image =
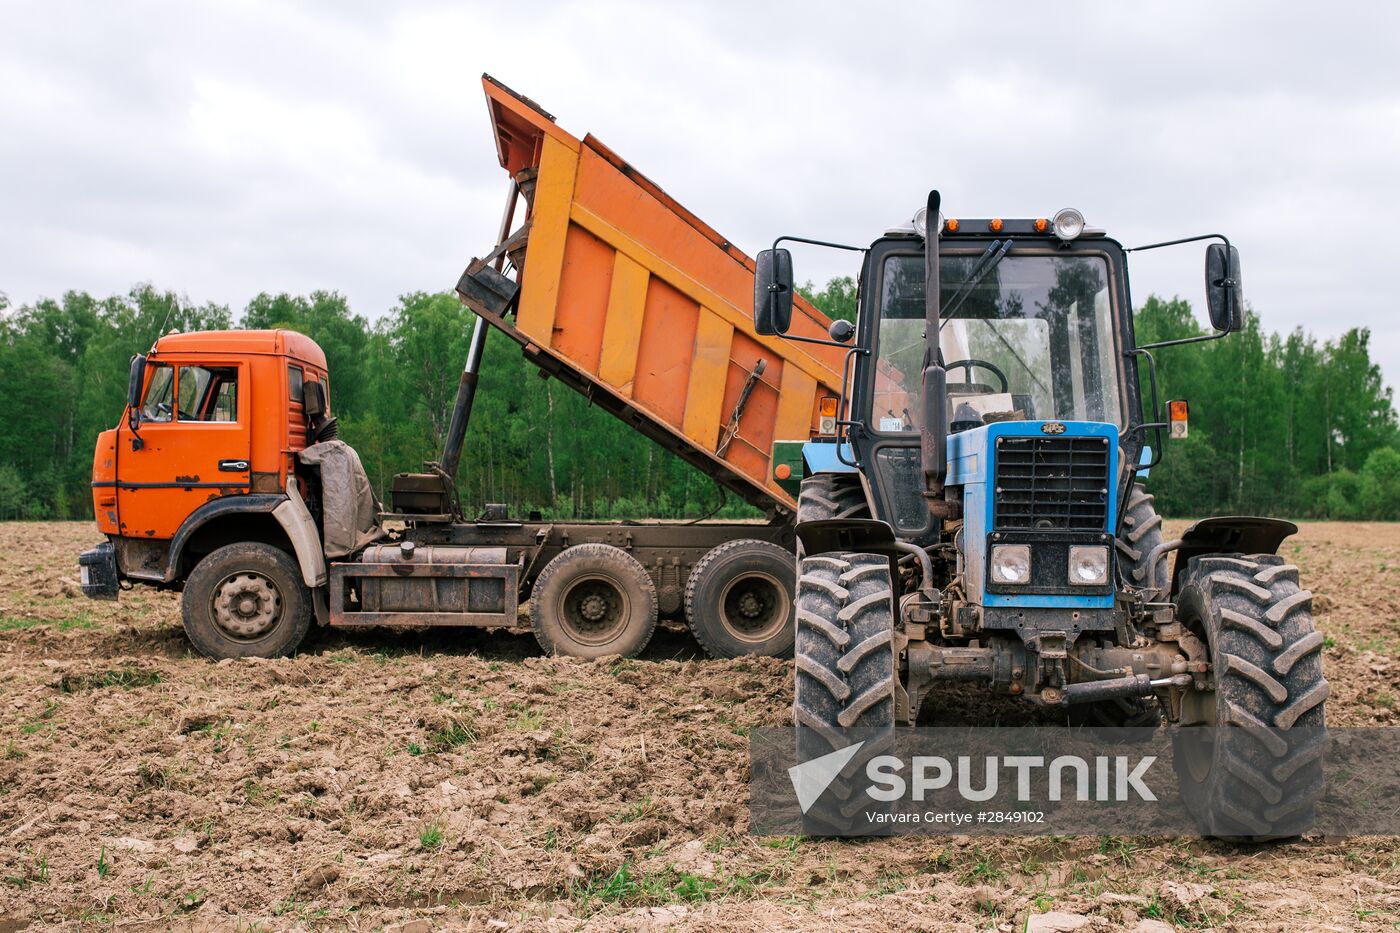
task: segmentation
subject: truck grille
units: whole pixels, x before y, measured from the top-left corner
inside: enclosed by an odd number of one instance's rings
[[[1110,452],[1107,439],[1098,437],[1003,437],[997,439],[995,473],[995,527],[1000,530],[1045,529],[1104,531],[1107,523],[1110,484],[1109,479]]]

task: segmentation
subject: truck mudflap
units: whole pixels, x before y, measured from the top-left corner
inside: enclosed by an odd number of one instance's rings
[[[91,599],[116,600],[119,592],[118,573],[114,547],[110,541],[104,541],[82,553],[78,558],[81,586],[84,595]]]

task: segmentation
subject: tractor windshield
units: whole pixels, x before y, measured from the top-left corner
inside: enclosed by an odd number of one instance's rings
[[[1102,256],[1014,250],[977,281],[975,274],[982,251],[944,253],[940,256],[941,304],[955,315],[944,320],[938,340],[948,380],[949,424],[954,432],[999,420],[1083,420],[1123,424],[1116,332],[1111,305],[1107,262]],[[872,424],[883,433],[920,430],[920,383],[927,342],[924,331],[924,261],[919,254],[887,256],[882,268]]]

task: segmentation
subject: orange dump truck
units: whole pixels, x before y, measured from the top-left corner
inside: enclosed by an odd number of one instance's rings
[[[95,598],[115,598],[123,586],[142,584],[182,590],[183,623],[195,647],[212,657],[275,656],[293,652],[311,625],[516,627],[521,602],[528,601],[532,629],[546,651],[585,657],[635,654],[647,645],[660,615],[684,616],[704,648],[716,656],[789,653],[793,642],[793,484],[802,468],[775,456],[775,443],[833,434],[845,350],[790,339],[823,337],[829,322],[799,299],[788,340],[757,335],[750,315],[755,263],[592,137],[579,140],[558,128],[548,113],[489,79],[484,81],[500,163],[510,175],[510,192],[497,246],[460,276],[458,294],[478,315],[442,457],[423,472],[396,475],[387,512],[380,512],[355,453],[336,437],[330,389],[343,374],[329,373],[319,347],[298,333],[244,331],[166,335],[132,363],[127,408],[117,427],[100,435],[94,462],[94,502],[106,540],[80,557],[84,591]],[[513,518],[505,505],[489,505],[477,520],[465,520],[454,488],[487,333],[494,328],[513,338],[535,364],[696,466],[767,515],[754,522],[556,522]]]

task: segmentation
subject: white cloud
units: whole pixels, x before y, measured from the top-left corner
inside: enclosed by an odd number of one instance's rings
[[[1400,316],[1394,313],[1383,234],[1400,192],[1400,60],[1392,50],[1400,15],[1381,5],[1335,4],[1324,18],[1313,7],[1250,3],[863,6],[833,3],[533,3],[513,10],[485,3],[147,3],[10,7],[0,39],[0,286],[17,303],[76,287],[106,294],[142,279],[239,308],[259,290],[338,288],[367,316],[382,314],[402,291],[449,288],[467,259],[490,248],[505,180],[495,161],[478,80],[484,70],[540,102],[573,133],[593,132],[728,236],[751,251],[783,232],[862,242],[909,215],[935,185],[951,211],[972,215],[1038,215],[1072,203],[1127,244],[1221,229],[1242,248],[1248,297],[1274,330],[1302,325],[1325,337],[1364,323],[1391,382],[1400,379]],[[1135,292],[1200,293],[1199,251],[1135,259]],[[819,279],[846,270],[843,257],[799,254],[800,273]]]

